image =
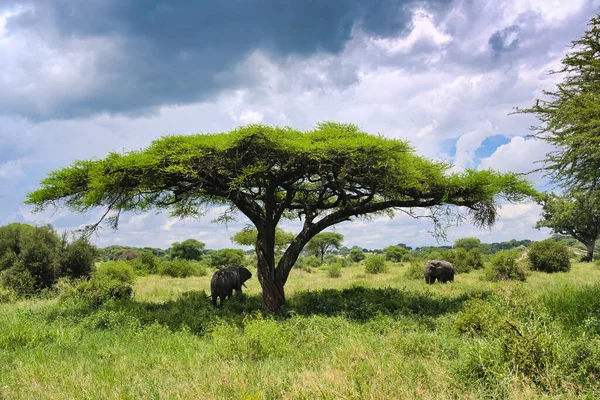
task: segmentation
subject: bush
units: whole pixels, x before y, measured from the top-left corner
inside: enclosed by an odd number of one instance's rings
[[[426,261],[421,259],[413,259],[408,267],[405,272],[404,276],[410,279],[420,279],[424,278],[424,268]]]
[[[134,268],[136,274],[139,275],[155,274],[158,273],[159,264],[160,264],[159,258],[155,256],[152,252],[145,251],[137,258],[129,262]]]
[[[552,239],[546,239],[546,240],[534,243],[529,247],[528,257],[531,267],[534,270],[550,273],[557,272],[565,272],[569,271],[571,267],[569,258],[568,247],[563,243],[559,243]]]
[[[89,279],[76,280],[71,284],[64,284],[60,285],[60,300],[64,301],[68,300],[78,302],[82,302],[94,307],[98,306],[110,300],[128,300],[132,298],[133,294],[133,288],[131,283],[106,276],[94,276]]]
[[[62,277],[76,278],[89,275],[92,269],[96,251],[86,238],[81,238],[69,243],[64,234],[61,238],[51,226],[36,227],[24,224],[15,223],[0,228],[0,282],[20,296],[27,296],[36,294],[47,288],[51,287]]]
[[[385,257],[380,255],[373,255],[366,258],[365,265],[365,273],[375,274],[382,273],[386,272]]]
[[[214,267],[220,268],[225,267],[240,267],[245,265],[245,258],[243,250],[239,249],[222,249],[212,253],[210,256],[210,265]]]
[[[341,276],[341,272],[342,266],[340,263],[332,263],[328,268],[328,276],[332,278],[340,277]]]
[[[409,261],[410,257],[410,254],[408,250],[402,247],[398,246],[389,246],[384,249],[385,259],[388,261],[398,262]]]
[[[161,263],[159,267],[159,273],[162,275],[167,275],[173,277],[180,278],[184,278],[195,275],[206,275],[206,268],[195,263],[182,259],[176,259],[174,260],[166,260]]]
[[[361,249],[357,248],[352,248],[350,251],[349,256],[350,260],[354,262],[359,262],[365,259],[366,257],[364,253]]]
[[[132,266],[124,260],[117,261],[110,261],[99,264],[99,265],[94,275],[96,277],[103,280],[115,280],[126,283],[133,284],[135,277],[134,271]]]
[[[526,277],[526,272],[522,265],[517,262],[517,259],[519,255],[519,250],[508,250],[500,251],[491,257],[490,262],[484,273],[484,278],[489,281],[516,280],[525,281]]]

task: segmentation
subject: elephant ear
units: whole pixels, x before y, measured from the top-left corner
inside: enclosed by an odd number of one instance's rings
[[[250,279],[252,276],[251,272],[246,268],[244,267],[238,267],[239,276],[240,276],[242,282],[244,282]]]

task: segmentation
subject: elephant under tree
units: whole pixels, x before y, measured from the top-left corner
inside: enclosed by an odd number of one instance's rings
[[[420,157],[406,141],[371,135],[350,124],[325,122],[308,131],[261,125],[248,125],[226,133],[168,136],[156,140],[146,149],[123,154],[111,153],[103,159],[80,160],[67,167],[51,172],[41,183],[41,188],[29,194],[26,202],[35,205],[38,211],[50,206],[64,205],[74,211],[82,213],[98,208],[103,209],[102,218],[89,229],[96,229],[104,219],[115,229],[121,214],[128,211],[145,212],[155,209],[168,209],[173,217],[199,217],[212,206],[228,206],[219,221],[228,221],[238,212],[246,216],[258,231],[255,247],[258,261],[257,276],[262,288],[262,307],[266,312],[278,313],[285,300],[284,285],[302,249],[313,236],[336,224],[377,213],[403,212],[414,216],[419,208],[428,209],[437,233],[443,234],[447,224],[468,216],[478,226],[491,226],[496,220],[498,198],[516,203],[536,194],[531,184],[523,178],[511,173],[503,174],[495,171],[467,169],[458,173],[449,173],[450,164]],[[302,228],[276,262],[276,229],[282,218],[302,221]]]
[[[217,307],[217,298],[220,298],[220,305],[222,305],[226,298],[232,296],[234,290],[240,293],[242,292],[242,286],[246,287],[244,283],[252,277],[251,271],[243,267],[229,267],[227,268],[221,268],[214,273],[211,282],[211,291],[212,303]]]

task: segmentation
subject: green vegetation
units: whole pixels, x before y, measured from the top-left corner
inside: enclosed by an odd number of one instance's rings
[[[333,248],[338,249],[340,248],[344,238],[342,234],[333,232],[323,232],[317,234],[310,239],[304,248],[307,252],[312,254],[316,257],[320,258],[322,264],[325,255],[327,251]]]
[[[365,259],[365,272],[369,274],[378,274],[387,272],[387,268],[385,264],[385,257],[380,255],[371,255]]]
[[[569,271],[571,267],[569,257],[569,252],[567,247],[565,244],[556,242],[552,239],[546,239],[546,240],[534,243],[529,249],[528,254],[528,258],[532,269],[535,270],[549,273],[558,272],[565,272]]]
[[[155,141],[146,149],[123,154],[111,152],[105,159],[76,161],[70,166],[51,172],[41,183],[41,188],[28,195],[27,203],[35,206],[36,210],[63,205],[72,211],[84,213],[100,207],[110,226],[117,228],[121,212],[166,209],[175,217],[197,217],[214,204],[229,206],[218,220],[228,221],[236,210],[243,213],[257,229],[256,255],[263,291],[263,309],[278,314],[285,303],[284,288],[292,268],[305,245],[316,235],[336,224],[356,218],[386,212],[396,208],[429,210],[437,233],[443,236],[445,223],[461,217],[460,210],[467,210],[467,217],[478,226],[491,226],[496,220],[498,199],[517,202],[537,194],[530,183],[520,176],[488,170],[468,169],[459,173],[450,173],[450,164],[419,157],[407,142],[368,134],[354,125],[326,122],[307,132],[262,125],[250,125],[225,133],[165,137]],[[281,256],[276,259],[276,231],[281,219],[301,220],[302,228]],[[101,221],[88,228],[95,229]]]
[[[366,256],[363,251],[359,248],[354,247],[350,250],[349,254],[349,258],[354,262],[359,262],[365,259],[367,257]]]
[[[15,223],[0,227],[0,283],[7,289],[11,289],[17,296],[29,296],[50,288],[62,277],[74,278],[85,277],[91,273],[96,255],[96,250],[85,237],[79,238],[71,242],[67,241],[67,235],[59,236],[51,226],[36,227],[24,224]]]
[[[517,260],[521,254],[518,250],[507,250],[501,251],[492,256],[489,264],[486,268],[484,274],[486,280],[493,281],[514,280],[525,281],[527,274],[523,264],[517,261]]]
[[[572,41],[572,52],[563,57],[560,69],[550,72],[564,74],[564,78],[554,91],[542,91],[547,99],[538,99],[533,107],[526,109],[517,109],[517,113],[526,113],[533,114],[541,121],[541,125],[533,128],[535,138],[545,141],[553,146],[554,150],[547,154],[544,160],[544,168],[547,174],[555,183],[567,188],[590,190],[598,190],[600,186],[600,147],[598,141],[598,132],[600,113],[598,76],[600,72],[597,50],[600,46],[600,14],[590,20],[588,29],[582,38]]]
[[[398,246],[389,246],[384,249],[385,259],[388,261],[399,262],[408,261],[410,258],[410,252],[406,248]]]
[[[327,269],[316,268],[309,276],[304,270],[293,270],[287,287],[289,300],[279,319],[260,314],[261,290],[255,278],[249,281],[244,296],[235,296],[220,309],[213,308],[207,295],[210,277],[171,278],[154,275],[136,277],[134,291],[127,293],[125,281],[117,291],[116,283],[134,276],[115,267],[127,263],[123,260],[109,268],[100,265],[104,282],[88,289],[65,283],[59,284],[59,300],[42,298],[0,304],[0,398],[86,398],[92,393],[99,398],[432,398],[597,398],[600,394],[600,285],[600,270],[576,263],[568,274],[548,274],[532,271],[526,283],[516,281],[490,282],[483,280],[484,270],[458,275],[454,284],[428,286],[421,280],[406,279],[408,264],[395,263],[387,274],[363,274],[364,266],[357,263],[343,269],[342,277],[331,279]]]
[[[169,250],[169,255],[171,259],[198,260],[202,259],[203,252],[205,248],[205,244],[195,239],[188,239],[180,243],[178,242],[174,242]]]
[[[207,274],[207,270],[206,266],[197,262],[190,261],[182,259],[176,259],[174,260],[165,260],[160,263],[158,269],[158,273],[161,275],[165,275],[178,278],[184,278],[192,276],[203,276]]]
[[[245,259],[244,252],[239,249],[222,249],[211,253],[209,261],[210,265],[217,268],[230,267],[245,266]]]
[[[560,196],[553,194],[548,194],[543,197],[541,201],[543,208],[542,219],[535,224],[537,228],[545,227],[549,228],[556,233],[569,236],[580,242],[585,246],[586,252],[585,261],[592,262],[596,244],[596,240],[600,237],[600,190],[584,191],[577,191],[571,190]]]

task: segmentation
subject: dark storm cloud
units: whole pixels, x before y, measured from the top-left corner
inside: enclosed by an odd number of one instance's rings
[[[509,52],[517,49],[520,41],[511,34],[520,32],[520,27],[516,25],[512,25],[497,31],[489,37],[488,42],[493,52],[494,56],[498,56],[502,53]]]
[[[369,35],[384,37],[396,36],[409,31],[413,6],[424,6],[419,0],[390,0],[376,1],[354,0],[233,0],[229,1],[87,0],[47,0],[18,2],[0,1],[0,8],[20,7],[26,10],[7,18],[5,30],[8,37],[41,41],[45,47],[65,56],[85,50],[88,72],[84,87],[74,87],[78,94],[60,95],[61,90],[47,83],[53,77],[39,70],[44,64],[27,63],[25,73],[31,77],[33,88],[37,84],[50,100],[42,105],[32,100],[31,95],[0,81],[0,105],[5,111],[35,119],[69,118],[101,112],[118,113],[143,112],[156,106],[189,103],[201,100],[222,89],[243,84],[231,72],[242,59],[256,49],[261,49],[277,59],[292,56],[306,57],[319,52],[335,54],[340,52],[351,37],[353,27],[359,27]],[[448,0],[429,0],[429,8],[433,10],[445,6]],[[347,85],[354,79],[343,79]]]

